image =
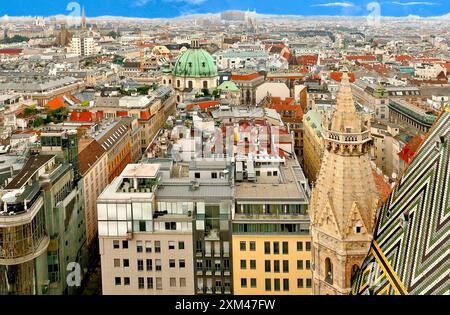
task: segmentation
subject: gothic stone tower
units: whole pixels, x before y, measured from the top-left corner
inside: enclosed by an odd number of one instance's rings
[[[356,111],[351,91],[348,74],[344,72],[337,98],[337,105],[331,119],[326,118],[323,126],[324,150],[323,160],[316,185],[313,190],[311,201],[311,210],[313,245],[313,282],[314,294],[323,295],[348,294],[350,291],[352,279],[367,254],[372,240],[376,214],[379,198],[378,191],[376,187],[368,154],[371,145],[370,126],[370,121],[362,118]]]

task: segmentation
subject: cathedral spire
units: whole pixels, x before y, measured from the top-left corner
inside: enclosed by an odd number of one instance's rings
[[[354,100],[352,94],[349,77],[348,73],[344,71],[342,76],[341,83],[337,96],[336,109],[333,115],[331,127],[330,129],[337,132],[356,133],[361,132],[361,119],[356,111]]]
[[[82,23],[81,27],[82,25],[82,30],[86,30],[87,23],[86,22],[86,17],[85,8],[83,5],[82,12]]]
[[[340,88],[337,94],[337,104],[330,121],[325,122],[323,128],[324,153],[319,174],[311,198],[311,212],[314,266],[314,294],[349,294],[351,285],[351,275],[360,265],[365,254],[368,250],[372,239],[372,234],[374,229],[375,215],[379,198],[373,175],[368,153],[371,145],[370,124],[356,111],[348,74],[345,70],[342,76]]]

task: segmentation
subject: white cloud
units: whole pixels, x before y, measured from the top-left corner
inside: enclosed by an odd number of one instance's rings
[[[162,0],[163,2],[172,3],[182,3],[190,5],[195,5],[200,4],[205,2],[207,0]],[[154,0],[135,0],[134,3],[135,6],[139,6],[140,7],[144,6],[153,1]]]
[[[427,6],[437,5],[437,3],[421,1],[409,2],[403,2],[393,1],[392,4],[394,4],[403,6],[407,6],[424,5],[429,5]]]
[[[352,3],[348,2],[331,2],[329,3],[325,3],[321,4],[311,5],[313,7],[352,7],[356,6]]]

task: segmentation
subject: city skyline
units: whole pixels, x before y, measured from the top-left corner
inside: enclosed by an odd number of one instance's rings
[[[110,0],[78,1],[45,1],[21,1],[3,4],[0,10],[0,16],[41,16],[68,15],[75,12],[69,6],[75,3],[85,7],[88,17],[113,16],[144,18],[173,18],[186,15],[197,14],[219,13],[226,10],[255,11],[260,14],[306,16],[364,16],[376,13],[379,5],[379,12],[381,16],[398,17],[418,16],[423,17],[432,17],[447,16],[449,12],[444,0],[414,1],[379,1],[357,0],[346,1],[320,0],[286,2],[282,7],[275,1],[271,0],[267,1],[243,0],[238,2],[229,0],[224,1],[210,0],[138,0],[128,1],[122,0],[114,1]]]

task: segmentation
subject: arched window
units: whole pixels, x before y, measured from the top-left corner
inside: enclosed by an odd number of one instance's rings
[[[177,87],[180,87],[181,85],[181,84],[180,80],[177,80]]]
[[[352,266],[351,272],[350,287],[352,287],[355,280],[356,280],[358,273],[360,269],[358,265],[356,265],[356,264]]]
[[[333,266],[330,258],[326,258],[325,261],[325,279],[328,283],[333,284]]]
[[[208,81],[203,81],[203,88],[206,89],[208,88]]]
[[[180,97],[181,96],[177,95],[177,102],[180,102]]]
[[[169,79],[169,84],[172,84],[171,79]]]
[[[166,80],[164,78],[163,83],[164,84],[166,84]]]
[[[192,81],[188,81],[188,88],[191,89],[193,88],[193,82]]]

